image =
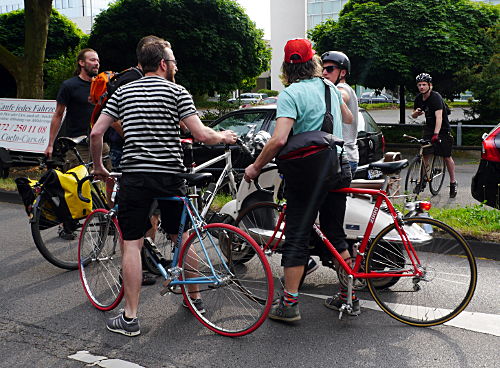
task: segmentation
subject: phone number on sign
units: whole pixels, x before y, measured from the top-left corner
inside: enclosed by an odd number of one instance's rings
[[[47,131],[47,127],[43,126],[29,125],[20,124],[0,123],[0,131],[20,132],[23,133],[37,133],[42,134],[46,132]]]

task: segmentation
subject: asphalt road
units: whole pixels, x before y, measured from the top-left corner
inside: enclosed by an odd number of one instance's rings
[[[376,122],[381,123],[399,123],[400,115],[399,109],[395,109],[369,110],[370,115],[374,118]],[[452,109],[449,119],[453,125],[453,121],[464,120],[469,118],[464,114],[464,109],[458,107]],[[424,123],[425,119],[421,117],[415,119],[411,118],[411,114],[413,111],[413,109],[406,109],[405,112],[406,120],[405,118],[406,123],[410,123],[413,120]]]
[[[181,304],[181,298],[175,295],[159,296],[160,285],[144,287],[140,306],[141,336],[130,338],[108,332],[104,326],[105,319],[115,313],[103,313],[94,309],[87,300],[82,289],[77,272],[58,269],[45,261],[34,246],[29,230],[26,215],[21,205],[2,202],[0,206],[0,229],[2,249],[0,253],[0,367],[86,367],[85,363],[67,357],[85,349],[95,356],[119,359],[145,367],[287,367],[292,364],[297,367],[327,366],[356,367],[496,367],[500,358],[500,303],[500,289],[496,286],[500,277],[500,262],[478,258],[479,278],[476,293],[471,303],[463,314],[468,323],[459,328],[449,325],[427,328],[416,328],[404,325],[372,307],[369,296],[360,294],[362,314],[358,317],[338,320],[338,314],[322,307],[323,299],[337,290],[339,281],[330,269],[321,268],[307,278],[300,304],[302,320],[293,326],[267,321],[251,335],[233,339],[217,335],[204,328]],[[113,367],[134,367],[123,362]],[[273,259],[274,266],[279,269],[277,261]]]

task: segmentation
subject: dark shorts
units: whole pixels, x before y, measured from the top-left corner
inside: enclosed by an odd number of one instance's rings
[[[434,155],[446,157],[451,157],[452,153],[452,148],[454,141],[453,136],[449,133],[440,133],[439,138],[440,142],[433,144],[433,152],[424,152],[424,154],[429,154],[433,153]],[[431,140],[432,135],[424,134],[423,139]]]
[[[151,208],[155,198],[171,196],[185,196],[185,187],[184,180],[179,178],[174,174],[142,173],[123,173],[120,183],[118,220],[122,231],[124,240],[135,240],[141,238],[151,226],[149,218]],[[178,201],[163,200],[158,202],[161,214],[161,227],[169,234],[178,234],[181,216],[183,208],[183,203]]]

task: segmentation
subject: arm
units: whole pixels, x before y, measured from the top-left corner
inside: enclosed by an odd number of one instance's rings
[[[436,123],[434,129],[433,136],[431,140],[432,143],[435,143],[440,140],[438,136],[441,129],[442,123],[442,117],[443,111],[442,109],[440,110],[436,110],[435,113]]]
[[[231,144],[235,143],[237,138],[236,133],[230,130],[218,132],[204,125],[196,114],[194,114],[187,117],[182,120],[187,128],[190,130],[194,139],[209,145],[218,144],[218,143]]]
[[[99,117],[91,132],[90,137],[90,146],[91,156],[93,159],[93,164],[94,168],[93,173],[97,178],[104,179],[108,177],[109,175],[108,171],[104,168],[102,160],[103,136],[106,131],[112,124],[115,120],[114,118],[106,114],[102,113]]]
[[[411,118],[416,118],[424,113],[420,108],[416,108],[411,115],[413,117]]]
[[[244,179],[249,182],[257,177],[264,166],[271,161],[286,143],[290,132],[295,121],[294,119],[282,117],[277,119],[276,126],[272,137],[266,144],[254,163],[248,166],[245,170]]]
[[[57,135],[62,124],[62,118],[65,112],[66,106],[60,103],[56,103],[56,109],[52,117],[50,126],[49,141],[48,145],[44,153],[48,158],[52,158],[53,148],[54,142]]]
[[[345,103],[344,103],[340,105],[341,109],[342,118],[342,122],[345,124],[351,124],[353,120],[353,116],[351,112]]]

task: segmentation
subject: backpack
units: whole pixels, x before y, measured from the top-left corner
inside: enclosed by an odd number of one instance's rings
[[[131,81],[143,77],[143,74],[141,70],[135,67],[131,67],[118,73],[107,71],[102,72],[92,79],[89,99],[91,103],[95,104],[95,106],[91,116],[90,123],[91,130],[97,120],[102,110],[105,106],[108,100],[120,86],[124,85]],[[122,138],[113,128],[109,128],[104,136],[104,141],[108,143],[122,141]],[[131,75],[130,71],[134,71],[135,72]],[[124,77],[128,74],[129,78]]]

